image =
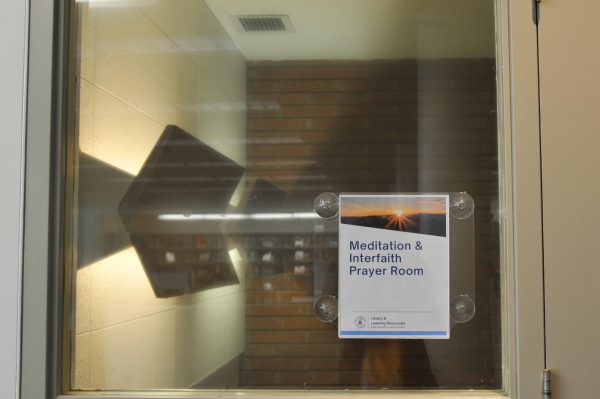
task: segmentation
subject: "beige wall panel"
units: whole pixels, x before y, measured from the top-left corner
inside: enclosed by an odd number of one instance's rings
[[[122,388],[141,389],[146,388],[153,378],[154,359],[153,346],[155,341],[152,318],[146,317],[97,331],[91,332],[90,362],[91,366],[90,377],[90,389],[94,389],[110,387],[116,389]]]
[[[193,318],[195,331],[200,331],[207,337],[203,341],[205,345],[205,351],[198,353],[200,360],[203,356],[212,359],[219,359],[219,362],[202,362],[207,365],[222,364],[229,360],[243,351],[244,333],[244,315],[245,297],[243,292],[238,292],[231,295],[215,298],[210,304],[206,303],[205,308],[199,311],[201,309],[195,309],[196,317]],[[206,368],[206,376],[215,369]],[[231,345],[224,345],[225,341],[231,343]]]
[[[108,327],[182,306],[187,306],[198,303],[209,301],[214,298],[226,296],[243,290],[240,285],[235,285],[218,288],[180,297],[168,298],[156,298],[133,246],[129,248],[87,267],[83,270],[90,269],[91,281],[90,330],[93,331]]]
[[[111,94],[88,82],[83,80],[80,87],[80,123],[79,144],[81,151],[135,176],[139,170],[164,129],[164,125],[127,104]],[[226,105],[230,103],[225,96],[218,91],[208,87],[204,90],[213,100],[202,101],[189,106],[195,110],[197,130],[189,132],[201,140],[242,165],[245,163],[245,110],[231,110]]]
[[[76,308],[75,313],[75,333],[80,334],[88,332],[91,330],[91,293],[92,269],[88,267],[76,270],[76,291],[75,304]]]
[[[218,369],[222,365],[240,354],[244,349],[244,320],[245,294],[241,291],[215,297],[208,301],[196,304],[192,306],[183,308],[183,317],[192,322],[191,331],[195,332],[193,339],[193,360],[187,362],[195,365],[196,372],[189,385],[196,383]],[[185,347],[178,342],[178,351],[186,351]]]
[[[142,12],[154,23],[183,51],[198,65],[215,86],[220,88],[232,101],[243,101],[245,97],[245,61],[238,49],[212,14],[203,0],[180,0],[176,1],[160,0],[141,7]]]
[[[200,139],[209,140],[213,136],[238,138],[236,145],[215,146],[216,150],[243,164],[245,130],[237,124],[228,122],[228,113],[243,111],[245,106],[245,61],[239,52],[231,48],[227,51],[194,51],[180,38],[168,36],[143,13],[136,9],[100,9],[94,11],[94,40],[92,48],[86,49],[84,41],[84,53],[94,54],[93,68],[86,65],[87,70],[93,70],[93,81],[88,71],[88,80],[139,112],[165,125],[175,123]],[[170,28],[178,33],[172,25],[180,20],[163,20],[164,2],[158,2],[155,7],[163,6],[155,11],[166,29]],[[190,28],[182,32],[196,40],[194,30]],[[182,14],[185,10],[174,6]],[[178,29],[185,25],[185,18]],[[86,77],[84,70],[81,76]]]
[[[94,86],[88,81],[84,79],[81,79],[79,84],[78,101],[78,134],[77,138],[79,149],[87,154],[95,156],[95,149],[94,116],[95,110],[94,103],[95,99]]]
[[[77,349],[75,356],[75,362],[77,366],[74,370],[72,377],[74,380],[74,385],[83,389],[90,389],[91,358],[90,348],[91,350],[91,334],[86,333],[75,336],[75,345]]]
[[[202,52],[195,52],[192,56],[195,62],[202,67],[209,71],[209,76],[214,76],[215,80],[221,89],[227,96],[231,102],[233,107],[237,109],[245,107],[246,89],[245,91],[246,73],[246,62],[238,50],[228,50],[226,51],[215,51],[206,53]]]
[[[123,3],[121,8],[80,3],[80,26],[79,146],[81,151],[132,175],[137,174],[167,124],[176,124],[240,164],[245,164],[245,60],[226,35],[202,1],[163,1]],[[77,271],[77,292],[74,385],[77,389],[160,388],[184,388],[193,385],[242,352],[244,345],[244,272],[238,256],[233,260],[242,283],[175,298],[156,299],[134,248],[130,247]]]
[[[167,310],[175,306],[172,300],[163,300],[156,298],[133,246],[129,248],[87,267],[91,269],[92,275],[91,327],[92,331],[112,326],[159,312]]]
[[[213,297],[205,302],[179,307],[98,330],[76,337],[82,345],[90,339],[90,357],[86,356],[87,347],[82,346],[78,383],[80,388],[84,388],[88,377],[90,389],[106,387],[127,389],[148,387],[159,388],[183,388],[191,386],[210,374],[243,351],[243,323],[244,293],[238,292],[231,294]],[[85,374],[89,367],[90,375]]]
[[[206,83],[202,84],[207,79],[190,59],[141,12],[137,9],[119,8],[100,8],[96,15],[95,34],[95,76],[94,83],[140,111],[165,124],[177,124],[188,131],[195,132],[195,120],[194,113],[188,109],[190,104],[195,104],[199,92]]]
[[[185,358],[190,356],[190,351],[184,351],[176,352],[176,346],[179,344],[183,346],[190,346],[194,344],[194,339],[199,339],[194,334],[189,327],[190,321],[181,320],[178,316],[182,313],[182,308],[177,308],[169,311],[155,314],[152,319],[155,343],[152,349],[154,353],[153,372],[154,379],[152,385],[165,388],[187,387],[189,385],[185,379],[181,379],[179,374],[182,370],[186,370],[191,374],[195,373],[196,369],[191,366],[190,359]]]
[[[80,77],[89,81],[94,81],[95,75],[95,12],[91,11],[87,5],[82,5],[80,8],[79,19],[80,27],[79,25],[78,50],[77,58],[80,64],[80,69],[79,73]]]
[[[79,146],[81,151],[128,173],[134,175],[138,172],[163,130],[164,125],[131,107],[113,95],[83,80],[80,87],[81,103],[81,120],[79,138]]]
[[[599,3],[580,0],[567,2],[541,2],[540,43],[540,70],[544,212],[547,366],[553,370],[553,397],[574,399],[594,397],[600,390],[600,346],[597,341],[600,324],[600,263],[598,259],[598,227],[600,223],[600,208],[597,201],[600,196],[600,116],[598,112],[600,93],[600,62],[597,39],[599,32],[597,17],[600,7]]]
[[[208,106],[211,108],[201,110],[198,114],[198,123],[199,129],[202,133],[201,140],[241,165],[245,165],[246,158],[245,153],[245,147],[246,139],[245,135],[233,135],[228,132],[235,131],[245,131],[245,124],[246,122],[245,111],[227,109],[226,107],[212,106]]]

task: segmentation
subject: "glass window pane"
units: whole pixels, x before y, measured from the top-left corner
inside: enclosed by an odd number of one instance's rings
[[[67,312],[74,322],[68,337],[72,390],[231,389],[502,389],[500,256],[501,252],[494,0],[243,0],[77,0],[77,66],[75,152],[73,156],[72,233],[69,242],[72,302]],[[467,246],[454,248],[456,263],[451,265],[451,292],[470,294],[477,306],[473,320],[453,324],[449,340],[373,339],[339,339],[336,324],[319,321],[313,313],[313,300],[322,293],[337,295],[338,222],[323,220],[312,211],[315,198],[322,193],[470,193],[476,204]]]

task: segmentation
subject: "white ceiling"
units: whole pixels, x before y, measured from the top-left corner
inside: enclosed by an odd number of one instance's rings
[[[228,34],[248,60],[255,60],[380,59],[484,57],[494,57],[494,0],[204,0]],[[240,15],[290,15],[295,33],[250,33],[240,34],[230,17]]]

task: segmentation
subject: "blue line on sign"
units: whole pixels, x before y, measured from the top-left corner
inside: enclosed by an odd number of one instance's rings
[[[340,331],[340,335],[371,335],[375,336],[380,335],[397,335],[404,336],[419,335],[436,336],[440,336],[447,335],[447,331],[361,331],[349,330],[351,331],[345,330],[347,331]]]

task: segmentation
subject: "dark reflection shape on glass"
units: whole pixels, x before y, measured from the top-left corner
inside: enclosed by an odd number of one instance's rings
[[[195,214],[224,212],[244,172],[244,168],[209,146],[203,143],[177,126],[169,125],[165,129],[144,164],[138,175],[132,183],[119,206],[119,211],[127,226],[130,219],[136,215],[183,214]]]
[[[287,193],[275,185],[264,179],[256,179],[247,198],[244,206],[245,212],[249,213],[268,212],[276,212],[281,210],[286,198]]]
[[[218,221],[211,220],[211,215],[224,214],[244,172],[244,168],[178,127],[171,125],[166,127],[138,174],[132,182],[119,205],[119,212],[157,297],[171,297],[238,283],[238,278],[228,253],[228,246]]]
[[[79,153],[78,186],[78,222],[77,245],[77,268],[83,268],[127,247],[130,245],[129,236],[117,212],[118,204],[133,179],[132,176],[95,158],[83,153]]]
[[[160,235],[146,234],[131,234],[131,241],[138,254],[157,297],[171,297],[234,284],[239,284],[239,280],[228,254],[228,250],[222,237],[218,235],[188,234],[179,235],[175,234]]]

